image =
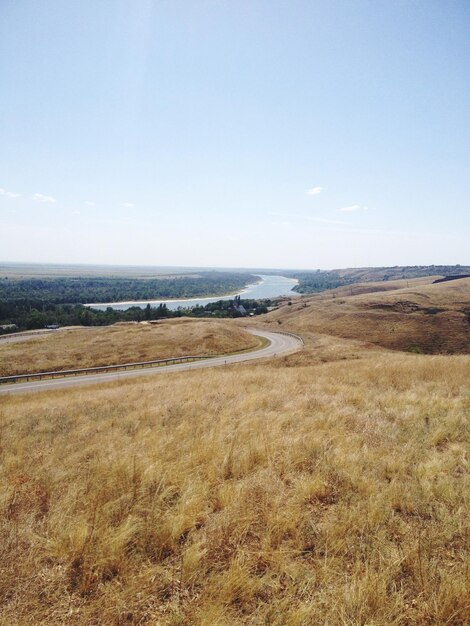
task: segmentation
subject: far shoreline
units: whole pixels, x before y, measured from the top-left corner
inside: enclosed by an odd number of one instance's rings
[[[97,307],[127,305],[152,304],[152,303],[159,304],[182,302],[193,302],[207,299],[220,298],[225,298],[233,296],[241,295],[254,286],[261,284],[266,281],[259,276],[260,280],[247,285],[240,291],[223,294],[216,294],[204,296],[189,298],[161,299],[150,300],[128,301],[97,303],[83,303],[83,306],[88,307]]]
[[[240,291],[223,294],[219,294],[189,298],[160,299],[150,300],[138,300],[113,302],[91,303],[83,303],[83,306],[87,307],[104,309],[108,307],[112,307],[116,308],[122,306],[129,308],[133,306],[142,308],[148,305],[160,306],[161,305],[173,305],[176,303],[186,303],[206,301],[206,305],[212,302],[237,296],[242,296],[254,288],[266,282],[262,275],[258,275],[260,280],[247,285]],[[290,295],[294,296],[301,295],[292,290],[292,294],[281,294],[274,296],[265,296],[270,298],[279,297],[285,297]],[[291,280],[298,284],[299,280],[295,278],[289,278]],[[181,308],[188,308],[181,304]],[[283,276],[279,275],[280,278],[287,278]],[[256,299],[263,299],[261,298],[253,298]]]

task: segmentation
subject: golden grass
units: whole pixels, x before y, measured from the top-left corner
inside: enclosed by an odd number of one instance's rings
[[[119,324],[108,327],[62,329],[58,332],[19,343],[0,343],[0,376],[37,372],[89,367],[189,355],[211,355],[232,352],[258,346],[258,340],[234,324],[219,321],[182,319],[161,321],[157,324]]]
[[[266,326],[301,332],[307,343],[302,352],[268,361],[53,392],[2,398],[0,409],[0,625],[21,626],[28,624],[219,626],[243,625],[460,626],[470,624],[470,356],[434,356],[385,351],[376,344],[405,349],[411,341],[430,342],[428,319],[457,319],[468,304],[469,281],[427,286],[423,281],[391,292],[354,296],[314,297],[268,314]],[[440,320],[435,335],[448,341],[444,349],[465,348],[465,330]],[[157,326],[180,340],[193,321]],[[409,302],[422,308],[443,307],[446,312],[431,314],[410,308]],[[390,318],[400,341],[389,343]],[[220,321],[233,341],[234,324]],[[203,322],[196,336],[202,337],[212,322]]]
[[[0,489],[0,624],[5,625],[235,625],[240,624],[307,625],[464,625],[470,622],[470,497],[469,394],[470,358],[466,356],[430,356],[360,350],[358,342],[323,340],[303,353],[263,363],[189,372],[105,386],[3,398],[1,406]]]
[[[280,327],[304,334],[322,334],[351,339],[374,344],[391,349],[437,354],[470,353],[470,324],[467,316],[470,311],[470,279],[462,279],[445,283],[429,284],[430,278],[382,283],[384,291],[379,291],[380,284],[355,285],[293,301],[292,306],[285,305],[265,317],[268,325],[285,324]]]
[[[360,282],[319,293],[314,296],[323,299],[328,299],[334,296],[335,297],[365,294],[369,294],[377,292],[384,292],[393,291],[399,289],[409,288],[410,285],[420,287],[432,284],[435,280],[443,276],[428,276],[420,278],[410,279],[400,279],[384,281],[382,280],[375,282]]]

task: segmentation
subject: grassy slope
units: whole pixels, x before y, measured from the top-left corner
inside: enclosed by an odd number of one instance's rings
[[[0,375],[11,375],[25,373],[97,366],[196,354],[201,355],[221,354],[257,346],[258,340],[235,325],[208,320],[195,320],[185,319],[161,321],[157,324],[122,324],[106,327],[63,329],[56,333],[31,339],[26,342],[10,344],[0,341]]]
[[[384,283],[369,283],[340,288],[327,293],[295,300],[292,306],[285,306],[267,317],[271,324],[278,321],[299,332],[331,335],[368,342],[396,350],[415,350],[427,353],[470,353],[470,326],[465,311],[470,311],[470,279],[463,279],[446,283],[430,284],[433,279],[417,279]]]
[[[368,281],[372,280],[383,281],[387,276],[386,280],[414,279],[418,276],[427,277],[433,274],[439,274],[439,277],[449,275],[470,274],[470,266],[452,265],[448,266],[444,265],[433,265],[431,266],[403,266],[387,267],[343,268],[335,270],[340,276],[352,278],[356,282]]]
[[[103,624],[234,625],[241,624],[303,625],[308,624],[405,626],[438,624],[463,625],[470,622],[470,474],[469,395],[470,357],[466,355],[434,356],[391,352],[356,339],[343,339],[314,333],[318,313],[313,305],[294,314],[295,305],[270,314],[274,320],[283,314],[283,328],[303,329],[307,341],[304,352],[275,360],[97,387],[6,398],[1,401],[0,494],[1,513],[0,624]]]

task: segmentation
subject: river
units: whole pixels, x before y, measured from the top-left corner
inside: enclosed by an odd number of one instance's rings
[[[149,304],[153,307],[157,307],[161,304],[166,304],[167,308],[171,310],[176,310],[181,307],[183,308],[192,307],[199,305],[204,306],[210,303],[222,300],[228,300],[233,299],[235,295],[239,295],[243,298],[248,299],[260,299],[269,298],[271,299],[282,296],[298,296],[299,294],[293,291],[293,287],[299,282],[295,279],[293,279],[282,276],[264,275],[256,275],[260,278],[259,282],[249,285],[237,294],[233,294],[224,296],[173,300],[164,300],[133,301],[106,303],[95,303],[85,305],[98,310],[104,310],[108,307],[118,310],[127,310],[128,308],[137,306],[143,308]]]

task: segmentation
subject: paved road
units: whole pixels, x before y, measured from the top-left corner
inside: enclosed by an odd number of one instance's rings
[[[8,344],[21,342],[39,338],[44,335],[57,332],[59,331],[55,330],[41,330],[39,331],[30,331],[22,333],[16,333],[9,335],[10,334],[0,336],[0,346]]]
[[[213,358],[201,361],[149,368],[115,372],[85,375],[76,377],[68,377],[21,383],[11,383],[0,385],[0,395],[21,393],[88,385],[145,376],[225,365],[251,360],[283,355],[294,352],[302,348],[301,342],[293,336],[256,329],[245,329],[252,334],[269,340],[269,345],[253,351]]]

